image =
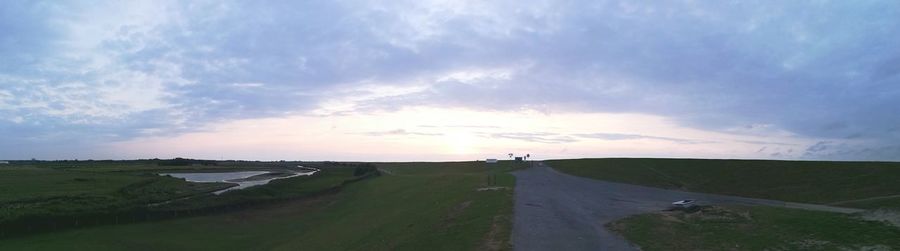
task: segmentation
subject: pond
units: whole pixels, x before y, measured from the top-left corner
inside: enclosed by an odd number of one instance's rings
[[[249,171],[227,172],[208,172],[186,173],[160,173],[160,175],[184,179],[190,182],[220,182],[238,184],[235,186],[213,192],[215,194],[220,194],[228,191],[247,188],[267,184],[272,180],[288,178],[299,176],[307,176],[312,175],[320,170],[315,169],[304,172],[297,172],[285,170],[281,171]]]

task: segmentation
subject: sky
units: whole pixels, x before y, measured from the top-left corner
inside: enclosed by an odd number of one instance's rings
[[[630,0],[550,1],[467,1],[463,0],[321,1],[10,1],[0,2],[0,159],[82,159],[187,158],[274,160],[362,160],[383,161],[504,159],[507,153],[530,154],[539,159],[599,157],[657,157],[828,160],[900,160],[900,1],[634,1]]]

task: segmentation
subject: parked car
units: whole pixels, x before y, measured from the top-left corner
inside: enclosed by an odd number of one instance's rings
[[[689,199],[684,199],[686,200],[682,200],[676,201],[672,203],[673,207],[680,208],[690,208],[695,206],[695,200]]]

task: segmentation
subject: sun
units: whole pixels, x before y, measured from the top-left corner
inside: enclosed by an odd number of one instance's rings
[[[452,133],[445,136],[445,141],[448,149],[450,153],[460,155],[467,154],[471,154],[475,152],[475,138],[471,134],[467,133]]]

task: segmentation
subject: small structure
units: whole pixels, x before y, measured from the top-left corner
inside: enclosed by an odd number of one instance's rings
[[[522,157],[515,157],[515,159],[513,160],[518,161],[524,161],[524,158]]]
[[[499,161],[496,159],[487,159],[486,158],[485,163],[490,164],[495,164]]]

